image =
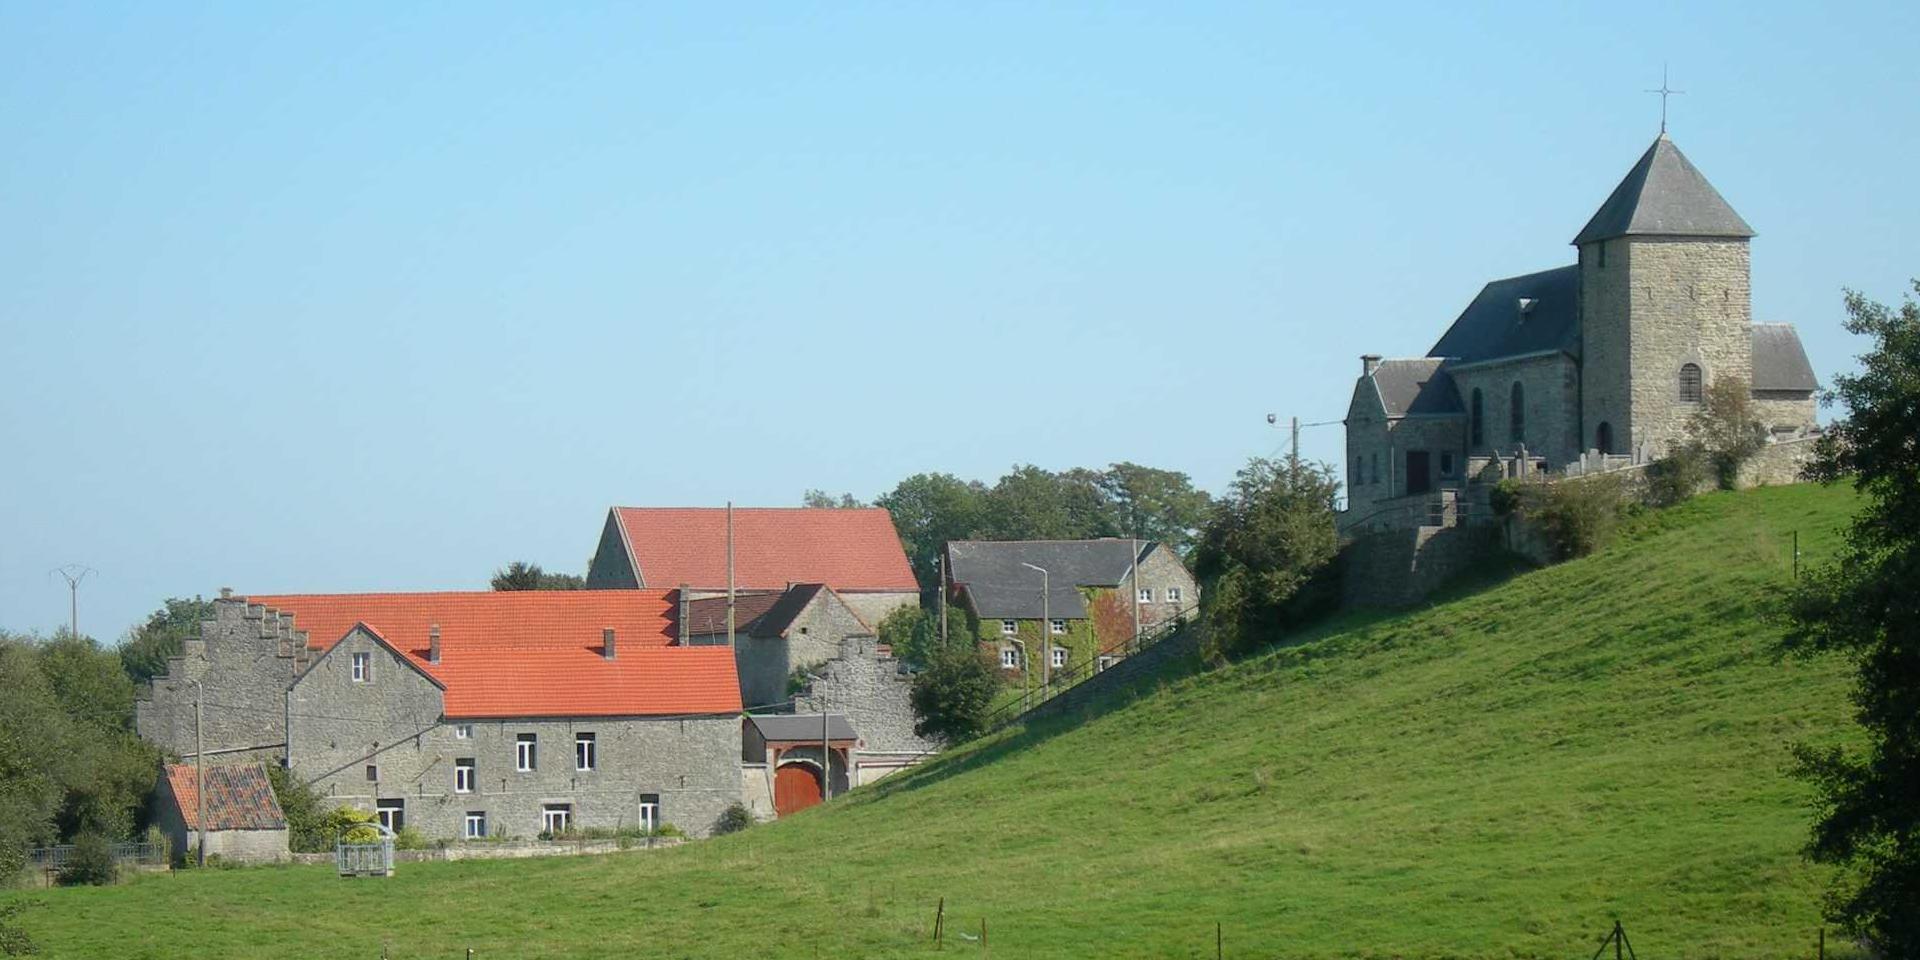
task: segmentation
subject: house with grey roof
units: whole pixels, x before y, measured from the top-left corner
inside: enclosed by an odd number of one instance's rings
[[[1488,282],[1423,357],[1390,359],[1365,354],[1345,421],[1348,504],[1342,523],[1349,530],[1381,515],[1425,516],[1407,504],[1463,488],[1491,465],[1504,475],[1645,463],[1680,442],[1712,383],[1733,380],[1748,389],[1768,437],[1777,442],[1807,438],[1817,432],[1814,397],[1818,386],[1796,331],[1788,324],[1752,322],[1749,247],[1754,232],[1663,131],[1574,238],[1575,264]]]
[[[1199,601],[1199,586],[1179,556],[1162,542],[1103,537],[1091,540],[951,541],[945,546],[944,563],[950,582],[950,601],[963,612],[968,627],[1005,673],[1040,680],[1056,671],[1088,666],[1099,669],[1121,658],[1133,637],[1193,613]]]

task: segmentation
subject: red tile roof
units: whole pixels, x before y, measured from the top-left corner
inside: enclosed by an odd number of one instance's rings
[[[918,585],[889,515],[884,509],[734,508],[734,579],[738,589],[783,589],[792,582],[824,583],[839,591],[918,591]],[[655,588],[672,588],[683,584],[713,589],[726,586],[726,510],[722,508],[648,508],[614,507],[642,583]]]
[[[447,718],[676,715],[738,712],[742,706],[732,651],[724,647],[673,647],[675,606],[665,590],[598,590],[251,596],[249,601],[294,614],[296,629],[307,631],[310,646],[324,651],[362,622],[445,687],[444,708]],[[429,662],[429,630],[439,626],[443,653],[438,664]],[[602,655],[602,630],[616,630],[616,657],[609,661]]]
[[[264,767],[258,763],[207,767],[203,775],[206,788],[205,810],[210,830],[258,829],[267,830],[286,828],[287,824]],[[199,830],[195,766],[191,764],[166,765],[165,774],[187,829]]]

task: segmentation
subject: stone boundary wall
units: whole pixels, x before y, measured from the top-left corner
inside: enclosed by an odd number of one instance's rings
[[[395,863],[476,860],[512,859],[642,852],[679,846],[688,841],[677,837],[605,839],[574,841],[509,841],[454,844],[446,847],[415,850],[395,850]],[[336,855],[331,851],[320,853],[296,853],[292,855],[294,864],[334,864]]]
[[[1477,524],[1464,526],[1404,528],[1366,535],[1351,541],[1341,553],[1343,606],[1350,608],[1401,608],[1417,604],[1452,579],[1471,570],[1497,554],[1501,548],[1501,529],[1495,525]]]
[[[1176,633],[1090,677],[1068,690],[1040,704],[1019,718],[1017,722],[1025,722],[1077,709],[1102,697],[1161,671],[1167,665],[1189,656],[1198,657],[1200,632],[1196,625],[1188,624]]]

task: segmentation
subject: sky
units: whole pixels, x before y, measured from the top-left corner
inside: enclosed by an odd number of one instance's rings
[[[1920,7],[1912,4],[864,4],[0,4],[0,629],[48,632],[67,621],[69,592],[53,568],[81,563],[80,630],[111,642],[170,595],[478,588],[511,559],[583,572],[609,505],[794,505],[808,487],[872,498],[921,470],[991,481],[1017,463],[1060,469],[1128,461],[1183,471],[1217,492],[1246,461],[1285,444],[1265,417],[1341,418],[1363,353],[1421,356],[1485,281],[1573,262],[1572,237],[1657,134],[1662,64],[1671,65],[1671,136],[1752,225],[1755,320],[1795,322],[1822,379],[1849,368],[1862,347],[1839,328],[1844,287],[1894,303],[1918,274],[1920,75],[1910,64]],[[1340,428],[1306,429],[1303,454],[1339,464]]]

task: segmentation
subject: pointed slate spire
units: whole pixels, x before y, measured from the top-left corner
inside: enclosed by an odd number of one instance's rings
[[[1740,217],[1664,133],[1650,146],[1572,243],[1578,245],[1628,235],[1648,235],[1749,238],[1755,235],[1750,226]]]

